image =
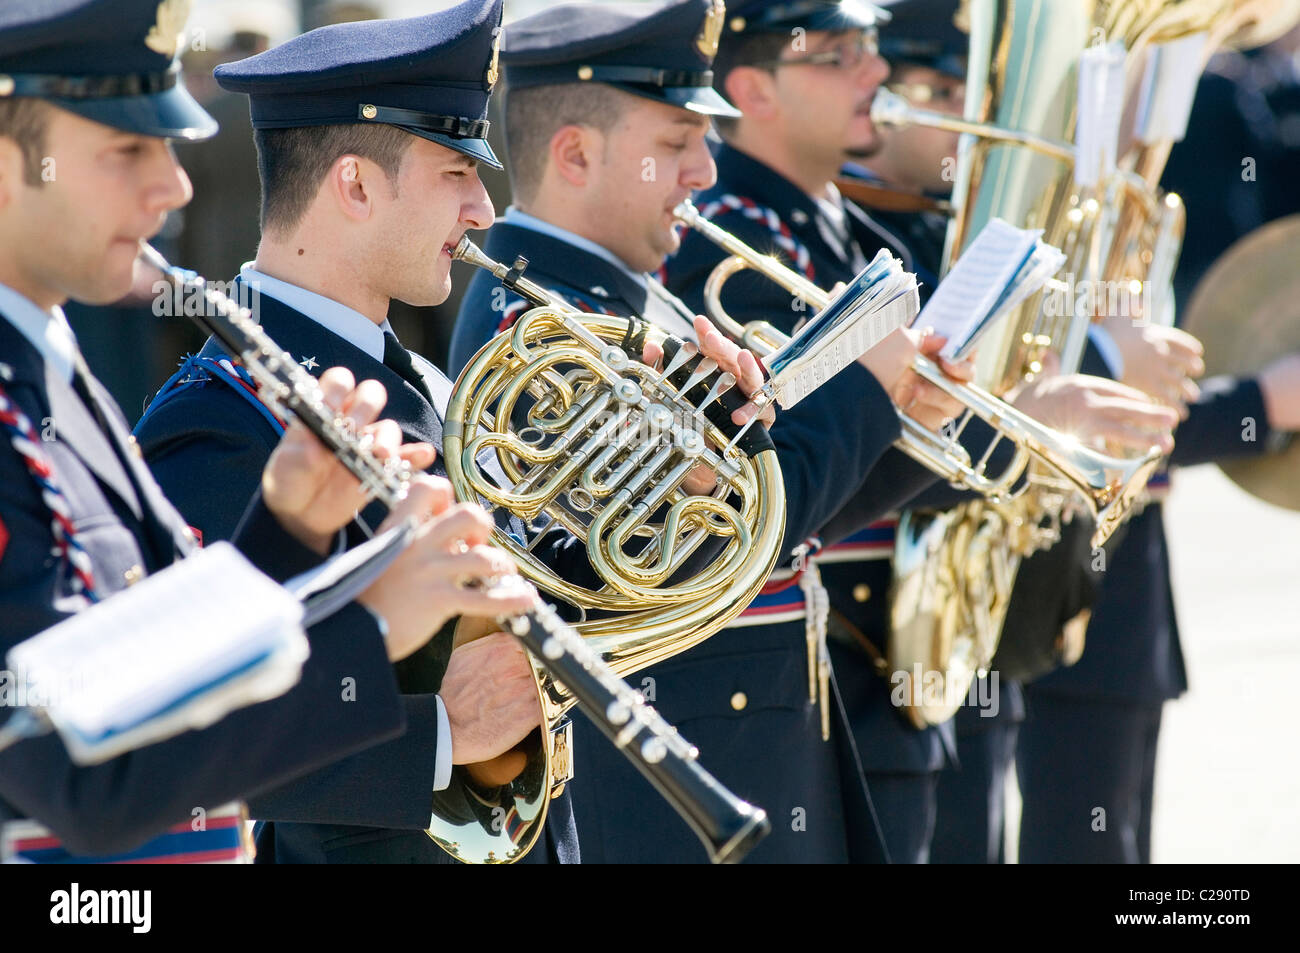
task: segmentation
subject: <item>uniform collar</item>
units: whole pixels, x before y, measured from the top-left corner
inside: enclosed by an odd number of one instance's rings
[[[56,306],[50,311],[44,311],[24,296],[6,285],[0,284],[0,315],[9,321],[32,345],[51,369],[66,383],[72,383],[77,347],[74,335],[61,308]]]
[[[569,234],[548,224],[545,230],[536,229],[524,224],[504,220],[489,232],[486,248],[504,255],[524,254],[530,261],[527,273],[546,275],[552,285],[559,285],[598,299],[616,299],[624,301],[638,311],[643,307],[648,293],[646,276],[630,272],[625,266],[610,260],[610,253],[574,244]]]
[[[550,236],[603,259],[613,265],[634,282],[640,285],[645,285],[647,278],[646,274],[633,271],[619,258],[606,248],[584,237],[521,211],[514,206],[509,206],[506,211],[502,222]]]
[[[393,331],[387,319],[381,325],[377,325],[363,314],[334,300],[291,283],[258,271],[249,263],[241,269],[240,280],[259,294],[267,294],[342,338],[382,364],[385,350],[384,333]]]
[[[799,228],[824,215],[817,199],[809,195],[787,178],[769,166],[724,142],[716,153],[717,177],[718,184],[713,191],[720,190],[722,183],[726,183],[726,190],[753,197],[761,196],[763,204],[768,206],[784,221]]]

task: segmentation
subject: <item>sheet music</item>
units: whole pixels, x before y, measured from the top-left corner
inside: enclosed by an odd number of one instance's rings
[[[1039,288],[1064,262],[1064,255],[1057,249],[1040,241],[1041,230],[1018,229],[999,219],[993,219],[984,227],[936,289],[917,321],[918,326],[930,327],[949,339],[940,354],[949,359],[963,357],[970,353],[984,329]]]
[[[1125,48],[1122,42],[1116,41],[1106,45],[1090,47],[1081,53],[1078,72],[1078,102],[1075,139],[1076,145],[1074,180],[1077,185],[1092,186],[1115,171],[1125,92]]]
[[[867,267],[826,304],[824,308],[783,346],[763,359],[781,406],[787,410],[833,377],[895,329],[908,323],[915,317],[919,304],[915,275],[902,271],[902,264],[883,248]]]
[[[1207,34],[1201,31],[1159,44],[1153,44],[1149,50],[1145,73],[1140,88],[1135,127],[1137,136],[1143,143],[1154,143],[1166,140],[1177,142],[1184,138],[1202,67]]]
[[[296,683],[310,647],[299,625],[304,611],[297,599],[257,570],[229,543],[217,543],[12,648],[6,665],[25,683],[29,706],[39,708],[61,734],[71,756],[80,763],[96,763],[129,749],[210,724],[234,708],[278,696]]]

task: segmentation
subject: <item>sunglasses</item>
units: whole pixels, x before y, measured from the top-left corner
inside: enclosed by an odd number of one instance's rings
[[[878,31],[873,27],[857,32],[854,37],[844,40],[831,50],[792,58],[763,61],[751,65],[764,69],[774,69],[785,66],[796,65],[827,65],[850,70],[858,68],[867,57],[879,57]]]

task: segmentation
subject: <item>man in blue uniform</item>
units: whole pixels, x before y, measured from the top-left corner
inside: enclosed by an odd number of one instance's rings
[[[959,707],[953,721],[957,759],[939,772],[931,863],[1000,863],[1004,841],[1004,793],[1006,777],[1014,755],[1016,731],[1025,711],[1019,683],[999,672],[999,677],[984,676],[973,697],[990,699],[997,692],[996,705]],[[931,289],[937,284],[949,218],[947,210],[958,134],[916,126],[881,130],[881,147],[870,156],[861,156],[849,167],[858,188],[852,196],[877,223],[899,237],[913,254],[917,274]],[[885,4],[891,19],[880,35],[880,53],[890,65],[889,89],[920,107],[961,116],[963,111],[968,36],[953,22],[959,6],[957,0],[901,0]],[[1022,565],[1020,583],[1029,575]]]
[[[501,0],[472,0],[444,12],[405,20],[348,23],[313,31],[260,55],[217,69],[222,87],[249,95],[262,176],[263,234],[256,259],[239,277],[240,286],[255,293],[262,327],[309,369],[334,363],[383,382],[392,395],[388,410],[409,436],[441,448],[442,420],[452,384],[437,368],[403,348],[385,322],[391,298],[415,305],[438,304],[450,290],[451,251],[464,231],[490,225],[493,211],[477,174],[478,163],[500,168],[486,140],[488,99],[497,73]],[[447,788],[453,765],[471,765],[501,756],[537,723],[536,693],[528,669],[493,660],[503,647],[474,641],[448,654],[450,634],[398,668],[409,725],[404,737],[251,801],[252,813],[269,822],[258,832],[264,858],[282,861],[446,861],[451,857],[426,836],[433,792]],[[210,538],[228,536],[276,436],[277,426],[223,359],[219,345],[211,341],[155,401],[138,428],[139,438],[164,487],[175,492],[180,510]],[[528,859],[577,861],[578,847],[566,796],[549,805],[549,848],[535,850]],[[568,579],[592,575],[583,550],[562,533],[538,550]],[[476,667],[473,682],[453,678],[458,665]],[[203,484],[209,473],[222,473],[220,489]],[[512,520],[507,529],[522,534],[522,525]]]
[[[564,4],[509,26],[505,50],[507,138],[515,203],[489,234],[484,250],[497,259],[529,258],[528,275],[584,310],[641,316],[675,333],[690,334],[692,312],[649,275],[678,244],[670,210],[693,190],[709,187],[715,174],[705,141],[709,117],[735,113],[709,85],[714,42],[727,21],[719,3],[693,2],[596,8]],[[875,848],[859,772],[833,691],[817,605],[810,612],[804,592],[814,580],[801,563],[776,573],[763,594],[732,626],[681,656],[643,673],[643,688],[701,749],[720,779],[779,819],[772,836],[751,855],[758,861],[839,861],[874,857]],[[912,495],[904,486],[862,481],[899,432],[895,402],[934,427],[957,406],[917,385],[909,369],[917,339],[900,334],[778,419],[772,429],[787,487],[786,553],[829,522],[852,499],[861,504],[859,526],[889,493]],[[575,778],[574,799],[586,859],[672,861],[696,860],[678,820],[658,808],[649,787],[600,752],[600,764]],[[482,274],[471,282],[453,338],[452,365],[458,368],[492,335],[511,326],[526,306]],[[931,474],[915,471],[913,486],[932,483]],[[842,408],[860,406],[863,413],[845,421]]]
[[[183,4],[148,0],[55,0],[0,10],[0,501],[0,607],[6,620],[0,652],[191,552],[195,540],[141,461],[117,407],[85,365],[59,306],[71,296],[94,303],[115,300],[130,287],[139,242],[157,232],[165,213],[186,203],[190,188],[166,141],[173,138],[202,139],[216,127],[184,89],[174,57],[184,23]],[[406,722],[389,665],[425,643],[451,607],[409,607],[397,592],[433,582],[437,575],[421,565],[437,548],[440,519],[430,519],[409,551],[357,602],[311,632],[311,651],[299,685],[283,697],[233,713],[216,724],[90,767],[72,766],[56,735],[22,741],[0,753],[0,820],[29,816],[46,823],[73,851],[104,854],[132,848],[204,805],[214,806],[265,789],[401,732]],[[295,426],[276,448],[262,478],[264,489],[244,516],[234,538],[260,569],[280,580],[317,565],[364,498],[354,480],[303,428]],[[326,399],[374,436],[379,450],[396,451],[396,430],[373,424],[386,395],[372,380],[354,389],[349,373],[332,370],[323,382]],[[447,507],[446,487],[428,481],[417,487],[403,514],[427,519]],[[430,458],[429,447],[401,451],[418,465]],[[342,679],[355,679],[355,701],[341,697]]]
[[[913,253],[898,236],[840,197],[832,183],[844,161],[874,151],[879,138],[866,113],[889,69],[876,50],[876,29],[888,16],[867,4],[743,2],[731,5],[713,81],[743,113],[743,117],[717,123],[724,142],[717,152],[718,183],[697,198],[702,214],[755,248],[775,250],[822,288],[849,278],[884,246],[900,257],[909,271],[918,268]],[[938,772],[953,744],[951,725],[917,731],[890,702],[891,687],[850,633],[856,629],[882,650],[895,520],[884,508],[881,519],[826,548],[815,558],[829,595],[832,619],[830,651],[889,852],[895,862],[925,861],[934,815],[934,790]],[[781,288],[754,275],[741,275],[727,285],[722,302],[741,323],[761,316],[788,332],[801,316]],[[688,235],[666,266],[666,284],[691,306],[701,306],[704,281],[723,253],[699,235]],[[920,468],[895,452],[885,459],[903,472]]]
[[[939,268],[934,220],[908,213],[886,224],[843,198],[833,182],[847,160],[861,161],[879,153],[882,137],[869,118],[870,105],[889,68],[877,52],[877,27],[889,14],[859,4],[742,2],[731,9],[713,80],[743,112],[743,118],[719,122],[718,183],[698,199],[704,213],[749,244],[778,252],[823,287],[850,276],[882,246],[893,250],[933,288]],[[830,545],[817,556],[831,605],[832,656],[891,856],[897,861],[922,862],[928,858],[939,770],[953,750],[952,724],[916,730],[892,700],[897,674],[887,671],[885,656],[895,519],[887,518],[848,535],[841,521],[826,530]],[[1133,415],[1142,425],[1134,430],[1139,442],[1167,440],[1172,415],[1151,407],[1138,393],[1095,380],[1070,376],[1021,390],[1016,407],[1047,424],[1078,419],[1077,408],[1099,395],[1112,406],[1085,423],[1110,436],[1118,416]],[[797,304],[772,283],[741,275],[725,291],[722,303],[741,321],[762,316],[788,331],[798,316]],[[666,266],[667,284],[692,306],[701,303],[704,283],[723,252],[698,236],[689,236]],[[880,469],[908,475],[920,467],[895,450],[883,459]],[[933,507],[949,506],[962,497],[938,487],[913,503]],[[991,434],[977,425],[962,435],[973,459]],[[893,496],[893,508],[909,500],[906,494]]]
[[[1108,561],[1087,633],[1085,652],[1075,665],[1055,671],[1026,687],[1027,716],[1017,746],[1017,768],[1023,804],[1020,837],[1020,859],[1025,862],[1149,863],[1155,760],[1163,705],[1188,689],[1178,632],[1160,501],[1169,489],[1167,474],[1153,480],[1152,503],[1130,521],[1120,545]],[[1089,358],[1107,365],[1096,368],[1178,410],[1182,418],[1169,464],[1176,467],[1265,453],[1283,446],[1300,426],[1300,354],[1282,355],[1252,378],[1217,377],[1196,385],[1189,380],[1202,371],[1200,343],[1176,328],[1136,324],[1128,317],[1112,316],[1101,323],[1109,347],[1090,351]]]

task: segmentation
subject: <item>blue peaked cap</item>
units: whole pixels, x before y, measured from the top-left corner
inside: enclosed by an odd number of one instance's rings
[[[502,0],[469,0],[444,11],[412,18],[341,23],[316,29],[252,57],[219,66],[213,73],[222,89],[248,94],[253,127],[267,129],[374,122],[393,125],[500,169],[501,164],[487,143],[489,95],[497,79],[497,54],[501,41]]]
[[[712,88],[712,66],[725,15],[723,0],[673,0],[659,3],[569,3],[557,5],[509,25],[502,55],[508,87],[515,89],[545,85],[596,82],[703,114],[736,117],[741,114]]]
[[[185,89],[176,55],[186,46],[184,33],[189,0],[4,0],[0,4],[0,98],[27,97],[42,99],[85,118],[129,132],[158,137],[194,140],[209,138],[218,126]]]

